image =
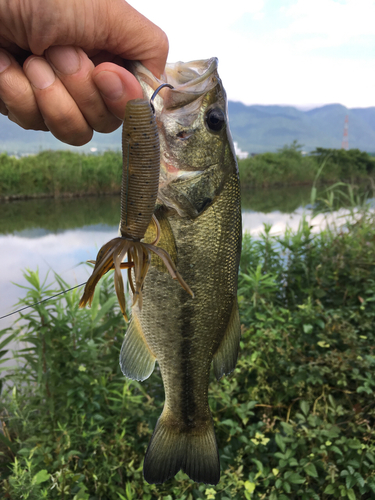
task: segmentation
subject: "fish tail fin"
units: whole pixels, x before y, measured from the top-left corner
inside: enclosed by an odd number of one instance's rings
[[[158,421],[148,447],[145,458],[143,471],[145,480],[151,484],[160,484],[173,477],[181,468],[193,481],[209,484],[218,484],[220,477],[220,464],[216,439],[212,419],[192,429],[183,430],[179,429],[175,422],[171,423],[165,416],[164,410]]]

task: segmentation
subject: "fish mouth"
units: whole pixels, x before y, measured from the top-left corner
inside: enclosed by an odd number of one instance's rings
[[[218,60],[215,56],[209,59],[186,62],[167,63],[163,75],[159,78],[155,77],[152,73],[139,62],[132,62],[127,68],[134,74],[141,86],[145,97],[150,99],[156,89],[165,82],[172,85],[174,89],[162,88],[153,100],[156,118],[161,135],[164,136],[164,127],[170,116],[174,116],[174,120],[182,125],[175,137],[180,143],[188,144],[195,132],[189,125],[196,115],[206,94],[221,82],[217,72]],[[200,165],[198,170],[187,165],[179,169],[179,163],[167,140],[162,147],[159,189],[174,181],[185,181],[192,180],[202,175],[206,170],[211,168],[211,163],[207,157],[207,165]]]
[[[152,73],[139,62],[132,62],[128,64],[128,69],[135,75],[142,87],[145,96],[151,97],[154,91],[163,83],[167,83],[173,86],[173,89],[162,89],[155,98],[154,103],[155,107],[160,109],[173,109],[185,106],[202,96],[217,85],[219,79],[217,71],[218,65],[218,60],[215,56],[209,59],[186,62],[167,63],[163,74],[160,79],[155,77]]]
[[[210,78],[217,71],[218,63],[218,59],[214,57],[206,60],[199,60],[183,63],[184,62],[170,63],[166,63],[165,74],[166,82],[172,85],[177,90],[180,92],[207,92],[210,87]]]

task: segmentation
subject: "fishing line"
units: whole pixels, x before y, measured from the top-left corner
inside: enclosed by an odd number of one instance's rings
[[[35,306],[50,300],[68,292],[80,287],[86,284],[87,282],[83,283],[75,286],[49,297],[30,305],[21,308],[13,312],[0,317],[0,320],[8,317],[23,311],[29,308],[35,307]],[[162,88],[167,87],[171,89],[175,89],[172,85],[167,83],[163,83],[155,90],[150,99],[150,105],[154,114],[155,114],[155,109],[153,103],[154,99]],[[129,164],[129,148],[127,154],[127,160]],[[127,181],[128,183],[128,178]]]
[[[31,305],[25,306],[13,312],[0,317],[0,320],[20,312],[26,309],[31,308],[42,303],[52,299],[58,296],[80,287],[86,284],[86,282],[83,283],[75,286],[60,292],[54,295],[44,299]]]

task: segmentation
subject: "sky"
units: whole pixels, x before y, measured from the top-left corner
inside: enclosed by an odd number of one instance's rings
[[[165,31],[169,39],[170,49],[168,62],[187,61],[215,56],[219,58],[219,73],[230,100],[241,101],[246,104],[287,104],[307,109],[331,103],[339,103],[349,108],[375,106],[375,0],[190,0],[180,2],[176,0],[127,0],[131,5]]]

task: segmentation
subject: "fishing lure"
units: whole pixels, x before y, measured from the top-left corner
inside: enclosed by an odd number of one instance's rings
[[[128,269],[128,280],[133,296],[133,307],[138,301],[138,307],[142,309],[142,287],[151,263],[151,253],[156,254],[164,263],[172,278],[178,280],[182,287],[192,296],[194,295],[189,286],[185,283],[168,253],[157,245],[160,238],[160,226],[155,216],[153,215],[158,192],[160,168],[160,150],[159,137],[152,102],[158,91],[165,85],[161,85],[154,93],[150,101],[139,99],[129,101],[126,107],[122,137],[123,166],[121,192],[121,206],[120,237],[115,238],[101,247],[95,261],[88,261],[95,264],[93,272],[86,284],[83,295],[79,303],[79,307],[83,308],[87,304],[91,305],[96,285],[102,276],[113,268],[115,288],[121,311],[126,321],[128,321],[125,304],[124,284],[121,269]],[[150,244],[141,241],[151,221],[156,225],[156,239]],[[127,254],[127,263],[123,261]]]

